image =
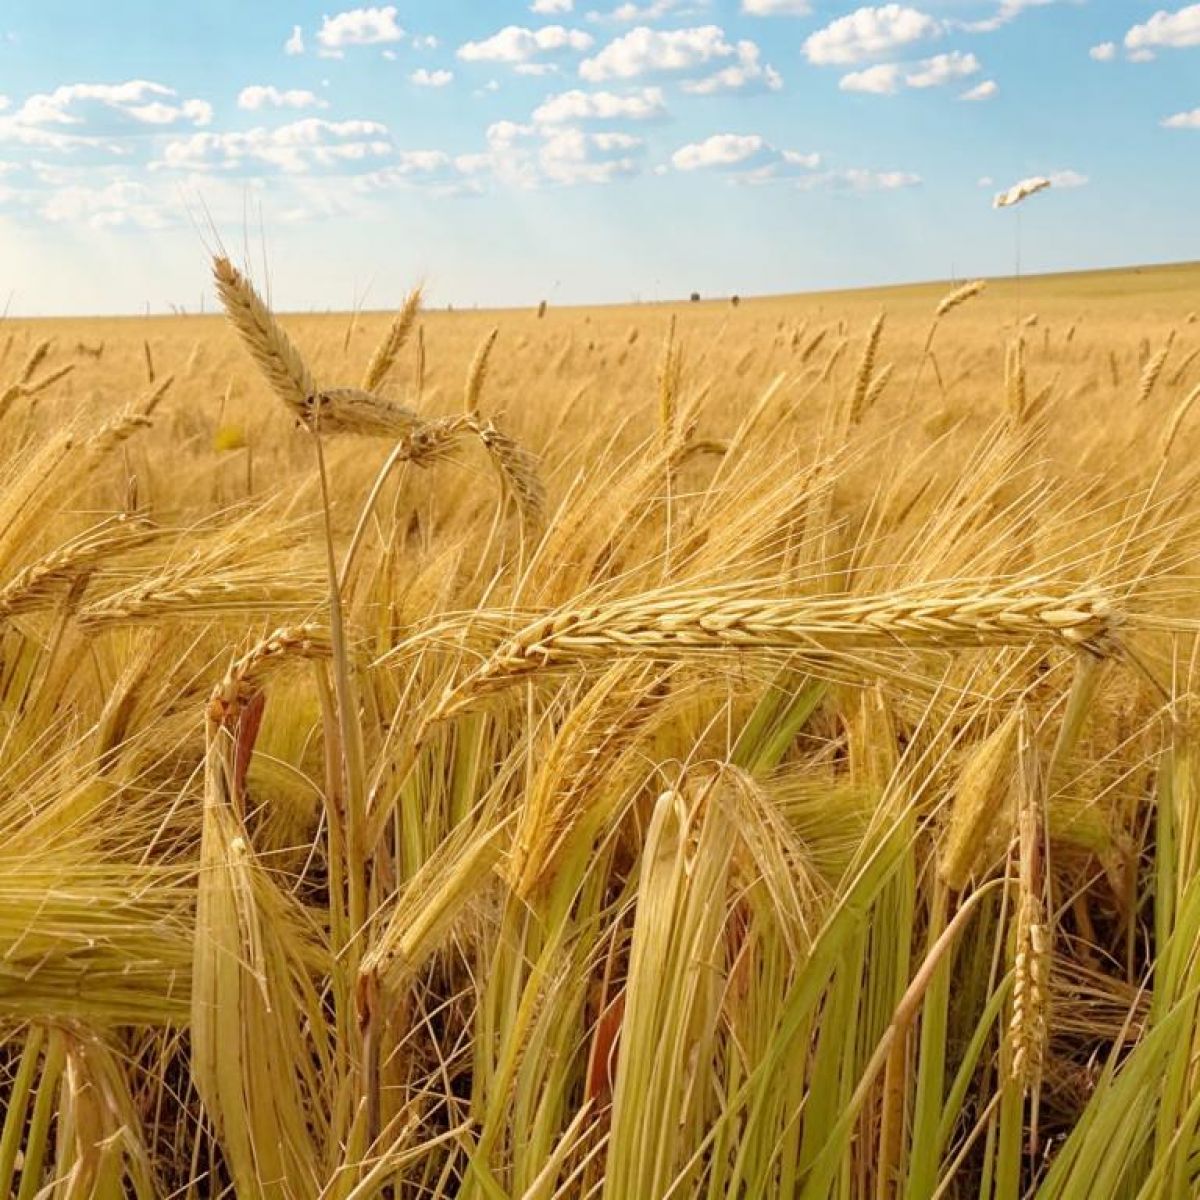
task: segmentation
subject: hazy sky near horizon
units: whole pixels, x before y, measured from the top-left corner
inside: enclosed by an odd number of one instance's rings
[[[1200,258],[1200,3],[1164,8],[1137,0],[926,0],[861,7],[835,0],[404,0],[393,5],[340,8],[336,0],[106,0],[5,0],[0,7],[0,298],[14,314],[196,310],[206,289],[206,257],[216,238],[268,279],[275,304],[294,309],[391,306],[417,279],[426,281],[431,304],[479,305],[603,301],[788,291],[1000,273],[1014,269],[1017,213],[991,209],[992,193],[1028,175],[1048,175],[1056,186],[1029,201],[1020,215],[1023,269],[1041,271]]]

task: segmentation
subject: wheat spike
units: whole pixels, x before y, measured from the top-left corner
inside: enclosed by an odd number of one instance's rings
[[[1153,392],[1167,360],[1175,337],[1175,331],[1172,329],[1163,347],[1151,358],[1147,361],[1140,378],[1137,401],[1139,405],[1144,404],[1150,397]]]
[[[474,417],[478,415],[481,396],[485,381],[490,356],[499,332],[498,328],[493,328],[478,348],[469,368],[464,393],[464,410],[468,416]]]
[[[417,287],[410,292],[392,322],[385,336],[377,347],[363,376],[362,390],[366,392],[377,392],[394,366],[401,351],[406,344],[420,312],[423,294],[421,288]]]
[[[941,319],[983,291],[986,287],[986,280],[975,280],[964,285],[946,295],[939,303],[935,311],[935,318]]]
[[[214,257],[213,272],[218,294],[227,316],[273,391],[298,419],[307,423],[309,419],[309,400],[317,391],[314,380],[302,357],[247,278],[223,256]]]

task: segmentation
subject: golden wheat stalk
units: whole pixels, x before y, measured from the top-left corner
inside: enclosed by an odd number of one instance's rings
[[[157,531],[144,520],[120,516],[108,519],[40,558],[23,569],[0,589],[0,620],[45,607],[58,599],[66,587],[89,574],[102,560],[143,544],[155,536]]]
[[[213,271],[218,295],[227,316],[264,377],[277,395],[299,420],[307,422],[309,417],[308,400],[317,390],[313,377],[300,354],[247,278],[226,257],[218,256],[213,260]]]
[[[215,687],[210,700],[208,715],[210,723],[231,727],[244,706],[262,687],[268,674],[287,661],[328,659],[333,654],[329,628],[313,623],[278,628],[233,662],[220,683]]]
[[[982,292],[986,287],[986,280],[975,280],[962,286],[943,297],[935,310],[935,318],[940,320],[951,312]]]
[[[464,411],[468,416],[477,417],[490,357],[499,333],[498,328],[493,328],[488,334],[477,350],[468,371],[464,393]]]
[[[1121,617],[1100,590],[1053,591],[1012,587],[991,591],[973,591],[949,584],[944,592],[894,593],[871,597],[765,598],[686,592],[632,597],[597,606],[564,609],[532,622],[505,644],[443,700],[438,718],[469,702],[471,695],[507,685],[548,669],[640,656],[668,660],[700,653],[741,651],[811,655],[820,659],[867,650],[949,650],[987,646],[1056,644],[1101,655],[1117,654]]]
[[[1171,330],[1163,347],[1146,363],[1139,381],[1139,387],[1137,401],[1139,405],[1144,404],[1150,397],[1156,386],[1171,350],[1175,336],[1175,331]]]
[[[410,292],[392,322],[386,334],[374,352],[363,377],[362,390],[366,392],[376,392],[386,379],[411,334],[421,307],[423,290],[418,286]]]

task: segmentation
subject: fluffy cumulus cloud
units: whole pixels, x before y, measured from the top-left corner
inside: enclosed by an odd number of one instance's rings
[[[477,177],[489,174],[502,184],[528,190],[547,186],[568,186],[586,184],[606,184],[620,178],[635,175],[640,171],[644,145],[642,138],[626,132],[589,132],[573,126],[529,125],[500,120],[487,128],[487,152],[460,156],[455,161],[456,167],[465,175]]]
[[[328,106],[326,102],[311,91],[302,89],[281,90],[271,85],[251,85],[242,89],[237,98],[238,108],[252,111],[267,108],[324,108]]]
[[[291,34],[284,44],[284,53],[289,56],[296,56],[304,54],[305,48],[304,38],[302,28],[298,25],[294,25]]]
[[[834,21],[809,36],[804,43],[803,50],[808,61],[817,65],[851,65],[884,55],[917,42],[939,36],[945,29],[944,23],[921,11],[895,3],[875,7],[863,7]]]
[[[441,88],[449,85],[453,80],[454,76],[452,71],[445,69],[429,70],[425,68],[418,68],[409,75],[410,82],[417,86],[431,88]]]
[[[713,75],[711,84],[700,91],[722,91],[756,82],[778,87],[778,74],[761,64],[759,49],[752,41],[732,43],[718,25],[707,25],[673,30],[658,30],[641,25],[610,42],[594,56],[582,61],[579,74],[590,82],[635,78],[646,75],[693,72],[707,68],[717,68],[720,73],[731,67],[734,71],[721,79]]]
[[[746,135],[724,133],[712,135],[701,142],[687,144],[677,150],[672,156],[672,165],[678,170],[687,172],[707,168],[726,168],[744,165],[762,156],[768,149],[768,144],[762,136],[756,134]]]
[[[1117,52],[1117,48],[1115,42],[1106,42],[1091,47],[1089,51],[1089,56],[1094,60],[1100,62],[1110,62],[1114,60]]]
[[[273,128],[260,128],[226,133],[204,132],[168,142],[155,168],[200,171],[274,168],[287,173],[299,174],[320,169],[349,169],[356,165],[367,164],[392,155],[393,146],[387,126],[375,121],[353,119],[337,122],[311,117]]]
[[[606,91],[587,92],[575,89],[550,96],[533,113],[533,120],[540,124],[563,124],[591,120],[658,120],[668,115],[662,88],[647,87],[623,94]]]
[[[895,94],[901,87],[924,89],[941,86],[964,79],[978,72],[981,65],[974,54],[955,52],[940,54],[908,66],[895,63],[878,64],[844,76],[839,83],[841,90],[883,95]]]
[[[778,91],[782,86],[782,78],[772,66],[761,61],[761,51],[755,42],[743,40],[736,44],[736,61],[703,78],[681,82],[681,90],[693,94],[705,95],[727,92],[754,90]]]
[[[984,101],[995,97],[999,91],[999,85],[993,80],[986,80],[960,94],[960,99],[972,102]]]
[[[32,127],[80,127],[96,121],[101,115],[141,125],[164,126],[185,122],[200,126],[210,124],[213,114],[212,105],[201,99],[179,99],[175,90],[159,83],[143,80],[134,80],[119,84],[92,84],[82,83],[63,85],[50,92],[31,95],[10,119],[14,124]]]
[[[834,189],[858,191],[884,191],[913,187],[922,183],[919,175],[902,171],[874,171],[861,168],[826,168],[820,154],[777,148],[759,134],[720,133],[681,147],[672,155],[671,164],[676,170],[684,172],[713,171],[721,173],[740,185],[789,184],[805,191]]]
[[[742,0],[741,11],[747,15],[760,16],[792,15],[797,16],[809,15],[812,10],[809,0]]]
[[[465,43],[458,48],[457,56],[465,62],[488,62],[512,64],[525,64],[541,54],[568,51],[584,52],[593,45],[594,39],[588,33],[558,25],[545,26],[535,30],[510,24],[486,40]]]
[[[1191,4],[1174,12],[1162,11],[1155,12],[1146,22],[1132,26],[1125,36],[1124,45],[1131,58],[1137,61],[1149,61],[1157,50],[1200,46],[1200,4]]]
[[[1165,118],[1162,123],[1163,127],[1170,129],[1179,129],[1200,130],[1200,107],[1189,111],[1182,111]]]
[[[321,52],[340,57],[346,48],[398,42],[404,38],[404,29],[396,22],[397,10],[394,5],[381,7],[370,7],[347,10],[324,18],[316,38]]]
[[[1053,188],[1062,189],[1071,189],[1083,187],[1091,181],[1088,176],[1072,169],[1066,169],[1051,172],[1047,174]]]
[[[530,11],[539,15],[555,15],[573,12],[573,0],[534,0],[530,7]]]

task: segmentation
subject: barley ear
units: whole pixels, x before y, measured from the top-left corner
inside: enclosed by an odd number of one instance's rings
[[[251,356],[274,392],[300,421],[306,421],[308,416],[307,400],[317,392],[316,384],[301,356],[266,305],[245,276],[223,256],[214,257],[213,270],[217,291],[227,317],[238,333]]]

